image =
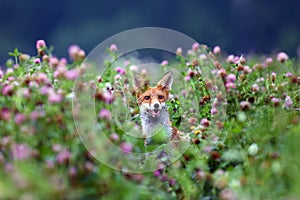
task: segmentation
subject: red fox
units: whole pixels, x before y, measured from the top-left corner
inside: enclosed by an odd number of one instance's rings
[[[134,74],[133,86],[136,91],[136,95],[137,101],[140,111],[140,120],[141,118],[143,136],[145,139],[145,146],[151,142],[150,138],[155,132],[159,128],[163,128],[168,135],[171,140],[175,139],[178,132],[177,127],[172,127],[169,119],[169,115],[167,107],[166,102],[169,98],[169,95],[173,81],[173,73],[170,71],[165,74],[155,87],[149,87],[147,83],[144,79],[140,74]]]

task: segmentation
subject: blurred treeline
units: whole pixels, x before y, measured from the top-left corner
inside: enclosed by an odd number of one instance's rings
[[[0,62],[2,66],[8,57],[7,52],[13,50],[16,46],[21,51],[34,54],[35,48],[32,44],[39,38],[45,39],[47,43],[55,45],[55,52],[61,56],[67,55],[67,47],[73,44],[78,44],[88,52],[100,42],[113,35],[128,29],[146,26],[155,26],[169,28],[185,33],[199,42],[210,46],[219,45],[227,52],[236,54],[247,53],[260,53],[269,54],[275,51],[284,51],[293,56],[297,55],[297,49],[300,44],[300,0],[228,0],[224,1],[218,0],[191,0],[187,1],[177,0],[168,0],[140,1],[134,0],[112,1],[104,1],[88,0],[82,1],[60,0],[42,1],[30,0],[22,1],[0,0]]]

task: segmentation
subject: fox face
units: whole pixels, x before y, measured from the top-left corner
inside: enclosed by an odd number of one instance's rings
[[[136,91],[136,95],[141,114],[147,114],[153,117],[154,118],[161,116],[162,112],[162,110],[166,109],[166,105],[165,103],[169,98],[169,94],[173,80],[173,73],[171,72],[167,72],[157,84],[155,87],[149,87],[142,76],[138,74],[135,74],[134,79],[133,85]]]

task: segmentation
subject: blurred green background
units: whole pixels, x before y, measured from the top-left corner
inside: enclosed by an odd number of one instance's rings
[[[4,64],[8,57],[7,52],[17,47],[23,52],[36,53],[33,45],[37,39],[45,39],[47,43],[55,45],[55,52],[61,56],[66,56],[68,46],[76,43],[88,52],[93,49],[96,45],[110,36],[132,28],[148,26],[155,26],[169,28],[185,33],[199,42],[210,46],[219,45],[227,52],[238,54],[245,53],[263,53],[268,54],[278,51],[284,51],[293,56],[297,56],[297,49],[300,44],[300,0],[228,0],[224,1],[218,0],[209,1],[205,0],[191,0],[187,1],[177,0],[170,0],[138,1],[134,0],[112,1],[102,1],[90,0],[80,1],[62,0],[40,1],[32,0],[22,1],[0,0],[0,63]]]

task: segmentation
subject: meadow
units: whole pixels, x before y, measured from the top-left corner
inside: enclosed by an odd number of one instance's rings
[[[0,75],[0,199],[195,199],[207,200],[212,199],[232,200],[237,199],[278,199],[287,200],[297,199],[300,195],[300,161],[298,151],[300,147],[300,61],[282,52],[272,55],[226,55],[219,46],[211,48],[197,44],[192,45],[184,57],[180,46],[172,59],[162,60],[154,66],[155,70],[134,58],[118,59],[118,44],[112,44],[106,48],[110,56],[103,64],[107,68],[103,74],[92,74],[90,80],[84,84],[78,80],[88,71],[85,64],[86,52],[75,44],[68,49],[69,58],[58,58],[52,48],[43,40],[38,40],[36,44],[37,55],[29,55],[16,49],[8,54],[12,57],[1,67]],[[172,124],[184,133],[186,139],[182,148],[172,157],[163,132],[157,134],[152,144],[145,147],[143,139],[139,138],[140,128],[139,112],[132,86],[132,77],[135,72],[143,74],[154,84],[168,70],[173,70],[176,77],[168,106]],[[86,87],[93,91],[90,95],[80,96],[92,101],[93,112],[83,112],[74,99],[81,100],[77,92],[84,91]],[[86,131],[95,126],[88,123],[85,127],[79,127],[77,122],[85,118],[84,122],[92,120],[91,116],[96,118],[101,131],[94,134]],[[159,152],[142,158],[143,153]]]

